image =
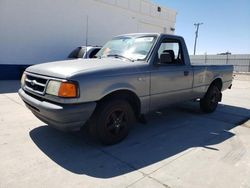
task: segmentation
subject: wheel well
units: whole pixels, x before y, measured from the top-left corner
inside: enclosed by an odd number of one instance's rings
[[[218,78],[216,79],[212,82],[210,86],[214,85],[215,86],[221,91],[222,89],[223,84],[221,78]]]
[[[119,91],[115,91],[105,96],[99,101],[98,100],[97,105],[102,102],[107,100],[114,99],[123,99],[129,102],[129,103],[132,107],[135,113],[136,117],[140,117],[139,116],[141,112],[141,103],[139,97],[133,92],[129,90],[117,90]]]

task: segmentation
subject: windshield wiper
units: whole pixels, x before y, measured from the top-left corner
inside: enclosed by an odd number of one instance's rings
[[[124,56],[117,54],[110,54],[108,55],[107,56],[107,57],[111,57],[120,58],[126,59],[132,62],[134,62],[134,60]]]

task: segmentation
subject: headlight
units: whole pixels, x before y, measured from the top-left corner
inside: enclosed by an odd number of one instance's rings
[[[46,91],[46,93],[52,95],[61,97],[70,98],[74,98],[78,96],[77,89],[77,85],[75,83],[71,82],[65,82],[50,80],[52,81],[49,81]]]
[[[47,94],[58,96],[58,93],[60,88],[61,82],[59,81],[49,81],[46,91]]]
[[[24,72],[21,78],[21,86],[22,88],[25,84],[26,74]]]

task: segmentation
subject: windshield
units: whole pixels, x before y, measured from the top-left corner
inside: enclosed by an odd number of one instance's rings
[[[129,36],[121,36],[113,39],[105,44],[102,49],[98,52],[96,56],[100,58],[111,57],[111,56],[118,57],[122,57],[126,59],[135,60],[145,60],[147,56],[155,41],[156,37],[154,36],[133,37]]]

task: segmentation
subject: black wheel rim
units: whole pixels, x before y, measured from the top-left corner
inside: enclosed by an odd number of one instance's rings
[[[214,91],[211,96],[210,99],[210,103],[212,107],[217,106],[219,100],[219,96],[218,92]]]
[[[114,109],[116,110],[112,110],[107,117],[105,122],[105,126],[107,130],[110,134],[114,136],[118,136],[122,134],[122,132],[126,129],[128,121],[127,118],[126,112],[122,109]]]

